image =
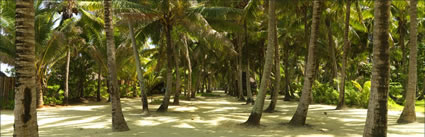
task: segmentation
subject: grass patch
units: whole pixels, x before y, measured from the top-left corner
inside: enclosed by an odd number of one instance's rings
[[[388,102],[388,106],[390,110],[396,110],[401,111],[403,110],[404,106],[396,104],[392,99],[389,99]],[[415,111],[417,112],[421,112],[425,113],[425,100],[420,100],[422,101],[416,101],[415,106]]]

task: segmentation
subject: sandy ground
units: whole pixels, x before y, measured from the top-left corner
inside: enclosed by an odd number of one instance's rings
[[[63,137],[118,137],[135,136],[158,137],[250,137],[331,137],[362,136],[366,115],[366,109],[359,109],[333,110],[336,106],[316,104],[310,105],[307,122],[308,126],[302,127],[291,127],[285,124],[289,121],[297,106],[297,102],[288,102],[278,101],[277,112],[273,113],[264,113],[261,122],[262,126],[258,128],[249,128],[238,125],[247,120],[252,106],[239,102],[233,97],[225,96],[219,92],[214,93],[219,94],[223,97],[200,97],[193,101],[187,101],[181,100],[181,106],[170,106],[168,113],[156,113],[155,110],[159,105],[149,105],[152,115],[148,117],[141,115],[141,106],[139,98],[129,99],[122,99],[124,115],[131,130],[126,132],[111,132],[111,108],[109,103],[91,103],[84,105],[61,107],[51,107],[43,108],[38,110],[38,120],[40,136]],[[424,113],[417,113],[418,118],[416,123],[400,125],[395,122],[401,112],[397,111],[389,111],[388,136],[393,137],[403,136],[408,137],[424,137]],[[1,136],[12,136],[13,132],[13,111],[1,111]],[[266,107],[270,101],[267,99]]]

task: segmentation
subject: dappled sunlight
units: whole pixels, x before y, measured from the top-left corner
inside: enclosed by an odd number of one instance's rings
[[[171,127],[182,128],[195,128],[195,127],[190,125],[186,123],[182,123],[177,125],[175,125]]]
[[[38,110],[38,120],[40,136],[87,137],[95,136],[104,137],[127,136],[167,136],[169,135],[177,137],[198,136],[231,137],[245,137],[249,136],[256,137],[335,137],[346,136],[361,137],[365,122],[366,114],[366,109],[356,109],[334,110],[335,106],[318,104],[311,105],[308,114],[307,121],[308,127],[296,128],[290,127],[283,123],[288,123],[294,113],[297,106],[297,102],[278,101],[275,113],[263,113],[261,121],[262,126],[258,128],[247,128],[239,125],[247,120],[253,106],[245,104],[232,97],[225,96],[209,98],[210,97],[198,98],[194,101],[181,100],[180,105],[175,105],[169,106],[168,112],[162,113],[155,112],[159,105],[149,105],[151,112],[151,116],[142,116],[141,111],[140,98],[129,98],[121,100],[124,114],[127,122],[131,130],[126,132],[111,132],[111,108],[109,103],[104,102],[102,103],[61,107],[49,107]],[[402,112],[396,111],[389,111],[389,119],[388,136],[395,136],[423,137],[424,131],[424,124],[419,122],[400,125],[394,122]],[[11,136],[13,132],[13,111],[2,111],[1,131],[2,135]],[[418,119],[424,119],[424,115],[417,113]],[[268,105],[269,100],[264,104]]]

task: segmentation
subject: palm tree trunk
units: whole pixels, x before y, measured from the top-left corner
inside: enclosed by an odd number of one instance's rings
[[[35,64],[34,57],[35,59],[35,43],[34,20],[34,13],[33,0],[17,0],[16,3],[16,39],[15,43],[16,47],[16,78],[17,84],[15,84],[15,95],[14,118],[14,131],[13,136],[20,137],[39,137],[38,130],[37,118],[36,103],[36,93]]]
[[[388,105],[387,107],[390,73],[390,66],[389,49],[390,45],[389,40],[390,10],[391,4],[391,0],[380,0],[374,2],[374,15],[375,19],[373,28],[373,58],[372,75],[370,93],[366,123],[364,130],[363,137],[387,137],[387,117]]]
[[[417,0],[410,0],[410,6],[409,11],[411,23],[410,24],[410,40],[409,44],[410,48],[409,63],[408,82],[408,86],[406,94],[406,102],[404,108],[400,117],[397,122],[398,123],[411,123],[416,121],[415,106],[416,95],[417,79]]]
[[[187,63],[188,76],[187,87],[188,94],[187,95],[187,99],[190,100],[190,94],[194,94],[192,92],[192,71],[190,58],[189,54],[189,50],[187,42],[187,40],[186,36],[183,36],[185,49],[184,52],[185,50],[185,56]]]
[[[335,49],[333,37],[331,25],[331,20],[329,16],[328,16],[326,20],[326,24],[328,31],[328,43],[331,56],[332,70],[331,80],[331,85],[335,88],[339,90],[339,88],[338,84],[334,84],[334,80],[337,76],[337,71],[338,73],[337,66],[337,62],[335,53]]]
[[[176,81],[175,80],[176,86],[176,88],[174,98],[173,104],[175,105],[179,105],[179,97],[181,93],[180,86],[180,80],[179,63],[179,54],[178,56],[179,50],[178,52],[177,46],[174,46],[173,50],[175,65]]]
[[[141,100],[143,108],[142,107],[143,112],[141,112],[145,115],[149,115],[150,113],[148,108],[148,104],[147,95],[145,91],[144,90],[144,84],[142,67],[141,65],[139,56],[138,51],[136,46],[136,42],[133,30],[132,24],[129,21],[128,24],[130,32],[131,40],[132,40],[133,56],[135,57],[136,67],[137,67],[136,69],[137,73],[138,83],[140,87],[141,96]]]
[[[306,70],[303,87],[301,98],[296,111],[289,123],[291,125],[299,126],[301,125],[305,125],[308,109],[310,103],[311,94],[311,90],[314,79],[315,69],[315,53],[314,55],[317,39],[317,35],[319,30],[320,16],[321,12],[320,10],[320,6],[321,0],[314,0],[313,9],[313,15],[310,40],[308,52],[308,57]]]
[[[43,74],[41,71],[38,75],[37,79],[36,83],[37,81],[37,98],[36,96],[37,102],[36,101],[37,108],[41,108],[44,104],[43,97],[43,84],[42,80]]]
[[[128,131],[129,129],[125,120],[122,110],[120,100],[120,95],[117,78],[116,64],[115,55],[115,48],[113,32],[113,25],[112,18],[113,12],[111,8],[112,7],[111,2],[112,4],[111,0],[104,0],[104,16],[105,28],[107,43],[107,52],[109,75],[108,74],[110,84],[109,84],[111,92],[112,108],[112,127],[113,131]]]
[[[345,106],[345,86],[346,70],[347,58],[349,43],[349,26],[350,12],[351,0],[347,0],[346,11],[345,27],[344,34],[344,43],[342,60],[341,77],[340,81],[339,96],[338,104],[336,108],[336,110],[339,110],[344,108]]]
[[[286,44],[285,48],[284,59],[284,64],[285,62],[284,66],[285,80],[284,90],[285,94],[284,101],[288,101],[292,99],[293,99],[293,98],[290,93],[290,80],[291,76],[289,75],[291,75],[289,68],[289,53],[290,53],[289,51],[290,47],[289,49],[289,44]],[[296,58],[295,56],[294,59]]]
[[[65,105],[68,105],[69,101],[68,103],[69,97],[69,75],[70,59],[70,49],[68,49],[67,54],[66,70],[65,79],[65,86],[64,97],[64,101],[63,101]]]
[[[275,77],[274,90],[272,95],[273,95],[270,103],[268,107],[265,111],[266,112],[272,113],[276,110],[275,109],[277,103],[277,99],[279,95],[280,85],[281,78],[280,69],[280,60],[279,49],[279,45],[277,41],[277,35],[275,32],[275,36],[274,36],[276,40],[275,45]]]
[[[158,107],[157,112],[167,112],[170,98],[170,96],[172,88],[172,77],[173,79],[172,70],[173,68],[172,63],[173,59],[172,58],[173,50],[172,52],[173,46],[171,40],[172,40],[171,36],[172,26],[170,25],[166,25],[165,31],[166,35],[167,49],[167,76],[166,91],[164,96],[163,101],[159,108]]]
[[[238,96],[240,101],[245,101],[245,99],[243,93],[243,83],[242,78],[243,80],[242,76],[243,72],[242,71],[242,57],[243,59],[242,48],[243,48],[242,45],[241,39],[239,36],[237,39],[238,43],[237,41],[238,47],[238,51],[239,55],[237,60],[238,60],[237,70],[238,78]]]
[[[101,100],[100,89],[101,91],[101,67],[99,64],[98,76],[97,91],[97,102],[100,102]]]
[[[247,96],[247,100],[246,104],[254,104],[254,101],[252,97],[251,84],[250,79],[251,75],[250,77],[250,72],[249,61],[247,61],[247,64],[245,68],[246,68],[246,80]]]
[[[258,95],[256,96],[256,100],[254,106],[248,119],[244,124],[248,125],[249,126],[259,126],[262,114],[264,103],[266,92],[266,88],[269,82],[272,68],[274,52],[274,47],[276,43],[275,34],[276,36],[276,26],[275,5],[276,0],[269,0],[268,21],[268,44],[266,54],[264,69],[260,85],[260,89]]]

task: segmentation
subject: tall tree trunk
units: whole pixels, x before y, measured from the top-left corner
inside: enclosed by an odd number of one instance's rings
[[[291,125],[299,126],[301,125],[305,125],[308,109],[310,103],[311,94],[311,90],[314,79],[315,69],[315,54],[314,54],[317,41],[317,37],[319,29],[320,17],[321,12],[320,10],[320,6],[321,0],[314,0],[313,9],[313,15],[310,40],[308,52],[308,57],[306,70],[303,87],[301,98],[296,111],[289,123]]]
[[[238,47],[238,51],[239,55],[237,61],[238,59],[237,71],[238,77],[237,75],[238,79],[237,78],[238,82],[238,97],[240,101],[245,101],[245,99],[243,93],[243,88],[242,73],[243,75],[242,68],[242,60],[243,56],[242,51],[243,46],[242,48],[241,38],[239,36],[237,39],[238,43],[237,41]]]
[[[16,32],[16,38],[15,42],[16,48],[16,77],[15,92],[14,121],[14,128],[13,137],[39,137],[38,130],[37,118],[36,103],[36,93],[35,64],[34,57],[35,59],[35,43],[34,20],[34,14],[33,0],[16,0],[16,24],[15,28]]]
[[[167,112],[168,110],[169,101],[172,88],[172,81],[173,77],[172,70],[173,68],[172,63],[173,59],[172,58],[173,51],[172,51],[174,47],[172,44],[171,40],[172,40],[171,34],[172,30],[172,26],[168,24],[167,24],[165,29],[167,46],[166,51],[167,49],[167,76],[166,91],[164,95],[163,101],[159,108],[158,107],[157,112]]]
[[[337,62],[335,52],[336,54],[335,49],[333,37],[331,25],[331,18],[329,15],[326,19],[326,24],[328,32],[328,42],[331,59],[332,68],[331,83],[332,86],[339,90],[339,88],[338,84],[334,84],[334,79],[337,78],[337,71],[338,73],[337,66]]]
[[[115,48],[113,32],[113,25],[112,18],[113,12],[111,2],[112,4],[111,0],[104,0],[104,16],[105,28],[107,43],[107,54],[108,62],[109,76],[108,74],[110,84],[109,84],[111,92],[112,108],[112,130],[115,131],[128,131],[129,129],[125,120],[122,110],[120,100],[120,95],[117,78],[116,64],[115,53]]]
[[[285,48],[284,61],[285,64],[284,65],[285,81],[284,90],[285,94],[284,101],[288,101],[292,99],[293,98],[290,94],[290,78],[289,67],[288,69],[289,65],[289,44],[286,44]]]
[[[40,72],[38,75],[37,79],[36,83],[37,81],[37,98],[36,96],[37,103],[36,101],[37,108],[41,108],[44,104],[43,95],[43,83],[42,81],[43,73]]]
[[[370,96],[367,115],[366,122],[364,129],[363,137],[387,137],[387,117],[388,105],[387,107],[390,73],[390,66],[389,49],[390,45],[389,40],[390,10],[391,4],[391,0],[380,0],[374,2],[374,15],[375,19],[373,28],[373,57],[372,76],[371,83]]]
[[[192,71],[190,58],[189,54],[189,50],[187,42],[187,40],[186,36],[183,36],[185,49],[184,52],[185,50],[185,55],[187,66],[188,73],[187,88],[188,93],[187,95],[187,99],[190,100],[190,95],[193,94],[192,91]]]
[[[69,98],[69,75],[70,59],[70,49],[68,49],[67,54],[66,70],[65,79],[65,86],[64,97],[64,101],[63,101],[65,105],[68,105],[69,101],[68,102]]]
[[[252,97],[251,85],[250,80],[250,70],[249,61],[247,61],[247,64],[245,68],[246,68],[246,80],[247,96],[247,100],[246,104],[252,104],[253,106],[254,102],[254,101]]]
[[[345,106],[345,84],[346,72],[347,56],[348,52],[348,48],[350,44],[349,39],[349,24],[350,14],[351,0],[347,0],[346,11],[345,25],[344,36],[344,43],[342,60],[342,64],[340,80],[339,97],[338,104],[336,108],[336,110],[339,110],[344,108]]]
[[[173,50],[175,65],[176,81],[175,80],[176,86],[176,88],[174,98],[173,104],[175,105],[179,105],[179,97],[181,93],[180,86],[181,86],[180,83],[180,74],[179,67],[180,61],[179,56],[179,52],[177,48],[177,46],[174,46]]]
[[[277,41],[277,34],[275,33],[274,39],[276,40],[275,43],[275,47],[274,45],[275,51],[275,80],[274,90],[272,95],[273,95],[270,103],[268,107],[265,111],[266,112],[272,113],[276,110],[275,109],[277,103],[277,99],[279,95],[280,85],[281,78],[280,69],[280,60],[279,49],[279,45]]]
[[[411,123],[416,121],[415,106],[416,95],[417,79],[417,0],[410,0],[410,6],[409,11],[411,23],[410,24],[410,40],[409,45],[410,50],[409,61],[408,82],[408,86],[406,94],[406,101],[401,115],[397,122],[398,123]]]
[[[140,85],[141,100],[143,108],[142,107],[143,112],[141,112],[145,115],[149,115],[150,113],[148,108],[148,104],[147,95],[145,91],[144,90],[144,83],[142,67],[141,65],[139,56],[138,51],[136,46],[136,42],[133,30],[132,24],[129,21],[128,24],[130,32],[131,39],[132,41],[133,55],[135,59],[136,65],[137,69],[136,67],[138,81],[139,87]]]
[[[101,67],[99,64],[98,77],[98,82],[97,87],[98,85],[97,90],[97,102],[100,102],[101,100],[100,89],[101,91]]]
[[[262,114],[264,103],[266,92],[266,88],[269,82],[272,68],[274,52],[274,47],[276,43],[275,34],[276,36],[276,26],[275,5],[275,0],[269,0],[268,21],[268,42],[266,54],[265,61],[264,69],[260,85],[260,89],[258,95],[256,96],[256,100],[252,110],[248,119],[244,124],[248,125],[249,126],[259,126]]]

